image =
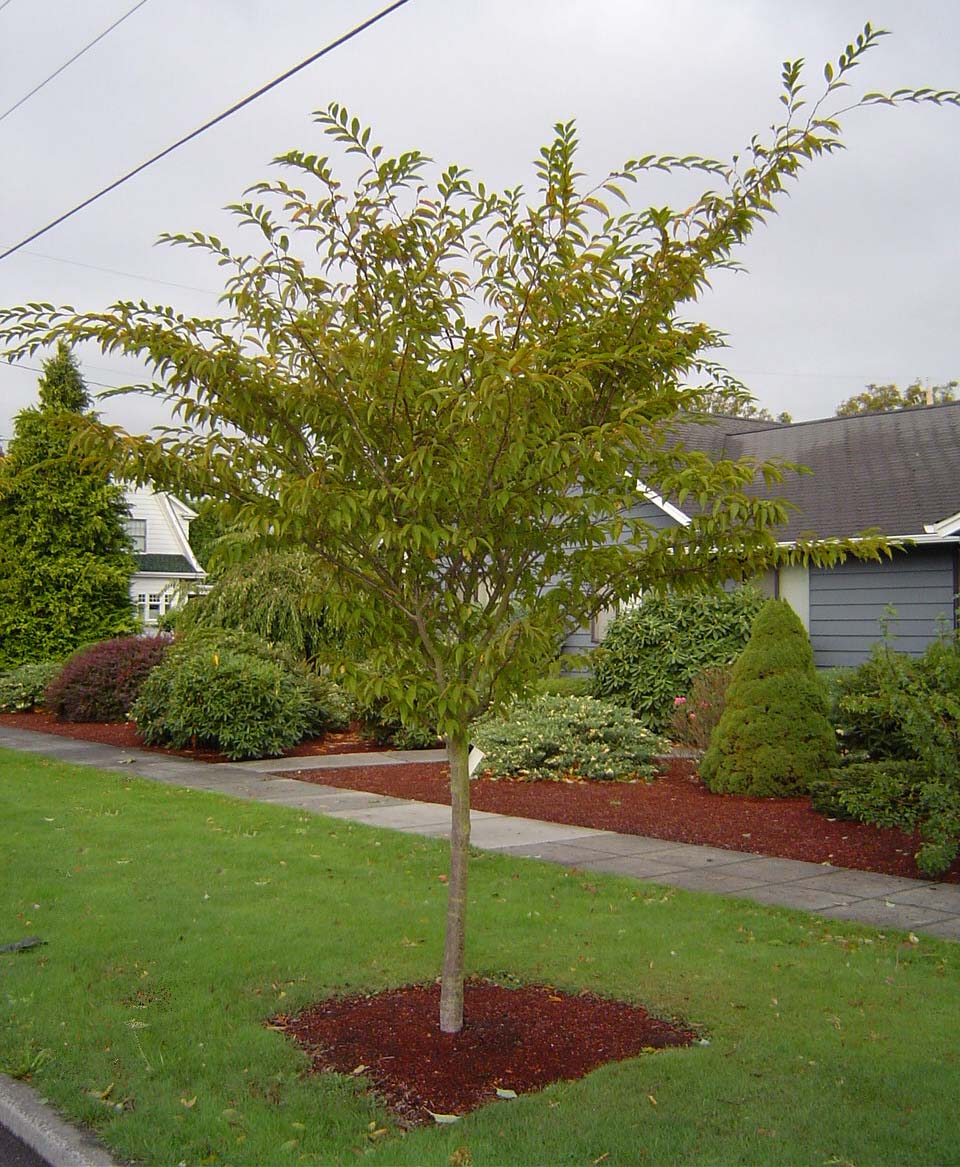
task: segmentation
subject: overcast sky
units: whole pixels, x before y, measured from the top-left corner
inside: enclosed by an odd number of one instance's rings
[[[322,147],[308,113],[337,99],[360,117],[390,152],[415,146],[440,162],[460,161],[493,186],[531,184],[530,162],[557,120],[578,119],[583,168],[593,175],[648,152],[728,157],[778,116],[780,62],[805,56],[810,88],[866,21],[893,31],[859,68],[855,91],[926,85],[960,90],[960,3],[937,0],[908,3],[811,0],[792,5],[755,0],[412,0],[398,12],[0,265],[0,305],[46,300],[95,310],[119,298],[145,299],[203,315],[215,310],[219,271],[198,254],[153,245],[161,230],[223,229],[222,207],[267,172],[270,157],[293,146]],[[960,377],[960,231],[960,108],[858,110],[846,124],[847,153],[813,163],[778,217],[753,237],[741,256],[750,273],[724,276],[700,303],[699,317],[729,332],[728,364],[767,407],[805,419],[832,414],[837,403],[870,382],[945,381]],[[151,0],[1,124],[0,252],[383,7],[387,0]],[[0,12],[0,114],[133,6],[136,0],[9,0]],[[0,365],[0,438],[10,437],[13,414],[36,399],[36,371]],[[139,378],[134,366],[85,351],[81,364],[91,389]],[[156,404],[116,398],[101,407],[106,419],[139,431],[161,420]],[[661,204],[672,198],[661,185],[639,201]]]

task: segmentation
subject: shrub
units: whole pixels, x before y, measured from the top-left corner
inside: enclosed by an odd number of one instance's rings
[[[674,698],[674,707],[667,731],[672,740],[695,749],[704,750],[709,746],[711,734],[718,723],[725,707],[726,692],[730,683],[732,669],[726,665],[705,669],[694,677],[689,693]]]
[[[100,642],[78,652],[68,660],[47,688],[45,700],[46,707],[60,720],[72,722],[105,722],[125,719],[149,673],[161,662],[170,644],[169,636],[156,636],[130,636]]]
[[[914,857],[922,874],[935,878],[948,869],[957,854],[960,841],[960,787],[947,776],[933,774],[916,761],[886,760],[852,764],[833,770],[828,782],[821,784],[816,791],[815,807],[835,817],[851,818],[881,827],[895,827],[908,832],[919,831],[922,844]]]
[[[694,677],[706,668],[731,664],[749,639],[751,624],[764,601],[752,588],[732,592],[716,591],[687,595],[646,598],[641,606],[613,621],[602,644],[594,653],[592,695],[628,704],[648,727],[661,732],[671,720],[674,696],[688,692]]]
[[[275,660],[226,648],[221,652],[202,645],[180,650],[149,676],[131,713],[146,743],[177,748],[204,746],[216,748],[232,760],[276,756],[303,739],[315,724],[317,707],[314,700],[309,679]]]
[[[747,647],[734,666],[724,709],[701,765],[700,775],[710,790],[759,796],[781,796],[805,792],[815,780],[837,763],[835,733],[827,717],[824,687],[816,675],[810,640],[799,618],[785,601],[769,600],[757,615]]]
[[[592,678],[585,674],[568,674],[546,677],[535,684],[534,689],[537,694],[546,694],[564,696],[586,696],[591,694],[592,684]]]
[[[472,728],[473,742],[487,755],[483,765],[498,775],[557,780],[569,777],[609,780],[624,780],[653,777],[655,770],[649,760],[664,745],[654,734],[639,723],[625,707],[586,696],[543,695],[513,705],[500,715],[485,717]]]
[[[438,734],[435,729],[415,724],[406,724],[397,716],[388,711],[388,705],[385,700],[371,699],[364,702],[355,700],[352,707],[354,718],[359,722],[361,733],[379,745],[399,749],[427,749],[437,746]]]
[[[43,703],[46,689],[62,667],[62,662],[26,663],[13,670],[0,675],[0,712],[15,712],[28,711]]]

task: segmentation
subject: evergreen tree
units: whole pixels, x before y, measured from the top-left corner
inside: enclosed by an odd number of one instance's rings
[[[824,690],[816,672],[810,639],[798,616],[784,600],[768,600],[756,618],[750,640],[735,665],[723,713],[701,765],[700,775],[712,791],[763,796],[784,796],[800,794],[838,762],[835,735],[828,718]]]
[[[60,659],[82,645],[133,631],[135,625],[128,588],[135,565],[123,524],[126,511],[123,492],[102,469],[88,468],[71,449],[71,439],[92,403],[69,347],[59,344],[55,356],[45,363],[39,386],[39,406],[20,411],[15,421],[14,435],[0,464],[0,668],[12,668],[24,662]]]

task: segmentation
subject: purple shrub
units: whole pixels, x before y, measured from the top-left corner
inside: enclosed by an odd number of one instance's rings
[[[169,635],[132,636],[103,641],[80,651],[70,658],[46,690],[45,705],[59,720],[75,722],[102,722],[123,720],[136,699],[147,676],[161,661],[171,641]]]

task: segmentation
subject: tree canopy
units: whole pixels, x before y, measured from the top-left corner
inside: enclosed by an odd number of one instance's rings
[[[535,161],[536,196],[518,186],[496,193],[458,164],[439,169],[417,149],[391,156],[337,103],[317,113],[314,120],[342,158],[295,148],[277,158],[281,175],[255,184],[231,210],[258,242],[252,253],[200,231],[165,237],[172,243],[208,252],[227,274],[220,316],[191,319],[173,309],[126,301],[92,314],[34,304],[0,313],[0,338],[14,358],[63,337],[146,359],[157,379],[141,389],[172,404],[181,423],[167,432],[138,436],[90,424],[85,447],[123,460],[128,473],[188,496],[224,500],[226,517],[267,545],[305,548],[330,570],[329,612],[337,626],[379,646],[354,679],[365,695],[438,727],[447,740],[453,802],[448,917],[441,999],[441,1028],[461,1026],[467,845],[469,838],[468,726],[487,707],[522,689],[555,654],[564,630],[643,588],[695,587],[711,581],[752,577],[786,555],[829,562],[850,549],[876,554],[877,543],[777,546],[786,505],[753,489],[782,473],[777,466],[707,457],[670,437],[670,423],[682,411],[699,412],[707,394],[746,392],[713,358],[723,335],[686,315],[715,270],[733,266],[736,248],[766,219],[807,162],[841,148],[839,117],[823,108],[848,86],[851,72],[882,34],[868,26],[825,72],[824,94],[816,104],[806,103],[800,61],[782,67],[783,119],[729,163],[703,157],[640,155],[593,183],[578,170],[575,124],[560,124]],[[702,173],[710,186],[683,209],[635,206],[639,184],[650,173]],[[693,512],[689,525],[656,531],[641,516],[652,492]],[[958,105],[955,93],[902,91],[898,96],[866,95],[851,105],[927,100]]]
[[[839,403],[834,416],[844,417],[870,413],[893,412],[905,409],[943,404],[955,401],[958,384],[956,380],[934,386],[925,386],[918,379],[903,390],[894,383],[884,385],[868,384],[864,390]]]
[[[122,489],[111,483],[108,471],[101,466],[87,466],[71,445],[76,432],[93,417],[88,412],[91,402],[76,363],[68,347],[62,342],[44,366],[39,385],[40,407],[23,410],[15,418],[13,439],[0,465],[0,667],[11,668],[25,662],[59,660],[84,644],[134,631],[135,623],[129,595],[129,580],[135,566],[123,524],[126,508]]]

